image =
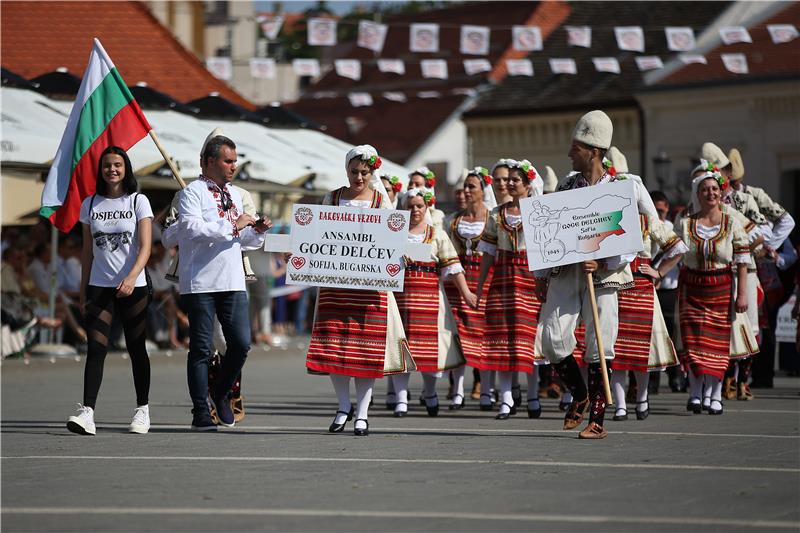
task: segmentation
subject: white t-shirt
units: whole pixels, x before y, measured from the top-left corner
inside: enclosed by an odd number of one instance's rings
[[[89,226],[93,239],[93,259],[89,284],[100,287],[116,287],[130,272],[137,259],[139,250],[138,231],[138,221],[147,218],[153,218],[153,213],[148,199],[144,194],[124,195],[118,198],[108,198],[98,195],[87,197],[82,204],[80,214],[80,221]],[[146,277],[143,269],[135,283],[136,287],[146,286]],[[92,203],[91,214],[88,210]]]

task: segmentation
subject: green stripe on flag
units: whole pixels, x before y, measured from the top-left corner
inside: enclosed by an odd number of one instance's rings
[[[132,95],[115,67],[109,73],[92,93],[82,108],[78,124],[72,158],[71,174],[73,172],[79,160],[122,108],[126,106],[133,99]]]

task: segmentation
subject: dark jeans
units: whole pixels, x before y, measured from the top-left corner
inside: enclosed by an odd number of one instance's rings
[[[207,396],[208,392],[208,371],[210,362],[214,352],[213,343],[213,327],[215,314],[221,325],[227,347],[220,370],[215,382],[215,390],[211,391],[212,398],[219,398],[228,394],[242,368],[250,348],[251,335],[247,295],[245,291],[217,292],[185,294],[181,296],[183,307],[187,310],[190,326],[190,345],[187,367],[188,386],[195,413],[208,412]]]

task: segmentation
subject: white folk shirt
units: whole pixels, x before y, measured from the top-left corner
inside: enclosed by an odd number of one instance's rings
[[[251,226],[237,232],[236,221],[243,211],[243,201],[241,195],[229,184],[224,185],[234,203],[226,213],[223,209],[219,187],[202,177],[189,184],[180,194],[177,227],[179,254],[179,290],[181,294],[235,291],[245,291],[245,279],[242,258],[242,250],[253,250],[263,245],[265,234],[259,234]]]

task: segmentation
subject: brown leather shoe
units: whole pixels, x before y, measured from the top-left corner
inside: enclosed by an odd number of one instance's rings
[[[565,416],[564,423],[564,430],[568,430],[573,429],[581,424],[585,413],[589,406],[589,400],[588,397],[586,399],[580,402],[576,402],[575,400],[570,404]]]
[[[579,433],[578,438],[583,439],[602,439],[608,436],[608,432],[603,427],[594,422],[590,422],[584,430]]]
[[[470,396],[473,400],[480,400],[481,390],[481,383],[479,382],[474,382],[472,390]]]
[[[748,401],[753,400],[754,397],[750,390],[749,384],[743,383],[739,383],[738,386],[737,400],[744,401]]]
[[[234,419],[236,423],[240,422],[245,416],[245,412],[243,404],[243,396],[238,396],[240,397],[230,398],[231,408],[234,414]]]
[[[723,382],[722,391],[722,398],[730,400],[736,398],[737,394],[736,388],[736,384],[733,377],[726,377]]]

